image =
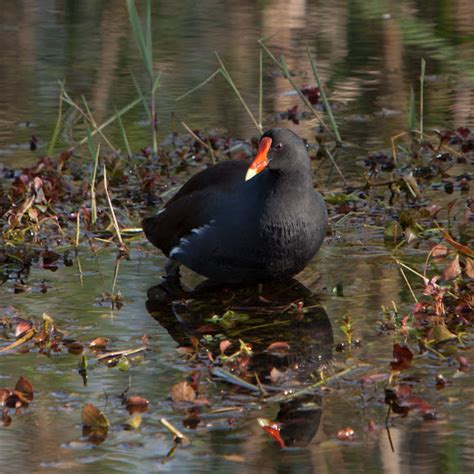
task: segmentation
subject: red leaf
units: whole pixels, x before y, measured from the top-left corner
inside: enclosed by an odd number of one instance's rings
[[[281,448],[285,448],[286,446],[284,441],[281,436],[280,432],[281,428],[279,424],[263,418],[258,418],[257,420],[261,428],[266,432],[274,439],[278,442]]]
[[[398,344],[394,344],[393,350],[393,354],[395,361],[390,363],[391,369],[394,371],[401,371],[406,369],[410,367],[413,358],[413,354],[409,348],[405,346],[403,347]]]
[[[278,352],[282,353],[287,352],[290,348],[289,344],[287,342],[281,341],[271,343],[267,348],[267,351],[272,352]]]
[[[314,87],[304,86],[301,90],[301,91],[305,97],[306,96],[309,102],[313,105],[317,104],[319,101],[320,96],[320,92],[318,88]]]
[[[232,345],[232,342],[228,340],[224,340],[220,342],[219,347],[221,354],[224,354],[227,349]]]
[[[22,319],[18,319],[15,328],[15,337],[17,338],[21,337],[24,333],[33,327],[33,322]]]
[[[295,106],[287,110],[288,118],[288,120],[292,121],[293,123],[298,125],[299,124],[298,113],[298,105],[295,105]]]

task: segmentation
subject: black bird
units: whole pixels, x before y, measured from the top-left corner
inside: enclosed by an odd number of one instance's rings
[[[300,272],[318,251],[324,239],[327,223],[327,211],[323,198],[313,187],[311,167],[305,144],[300,137],[288,129],[272,129],[262,135],[257,155],[250,165],[244,161],[230,160],[214,165],[190,178],[157,215],[143,219],[143,227],[146,237],[170,259],[166,269],[168,278],[179,278],[179,265],[182,264],[194,271],[214,281],[228,283],[252,283],[283,279]]]

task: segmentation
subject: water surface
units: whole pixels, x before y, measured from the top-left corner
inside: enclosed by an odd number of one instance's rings
[[[309,414],[314,430],[298,448],[282,450],[257,426],[256,417],[276,419],[281,408],[278,403],[263,408],[253,396],[227,384],[206,381],[208,374],[201,374],[211,408],[234,404],[240,409],[223,415],[207,415],[203,408],[200,423],[194,430],[183,425],[187,410],[174,407],[168,399],[169,388],[193,372],[193,363],[186,363],[176,350],[197,320],[222,309],[222,302],[205,302],[200,310],[193,307],[179,314],[189,325],[176,326],[165,312],[147,311],[147,289],[158,283],[165,263],[162,256],[138,249],[120,267],[117,285],[126,302],[119,312],[97,302],[103,292],[111,292],[115,254],[103,253],[97,258],[85,248],[81,250],[82,285],[77,262],[54,273],[35,265],[27,281],[35,288],[43,281],[51,287],[46,294],[36,291],[14,294],[12,281],[0,286],[0,311],[8,316],[15,309],[26,318],[39,318],[46,311],[67,334],[87,344],[96,336],[107,336],[116,350],[139,346],[143,335],[148,334],[151,349],[144,359],[125,373],[90,361],[87,387],[77,372],[79,357],[69,354],[10,353],[0,357],[0,387],[13,385],[21,373],[31,380],[36,392],[32,406],[0,431],[0,472],[154,472],[160,470],[188,472],[472,472],[474,468],[472,373],[455,379],[456,367],[424,355],[412,371],[420,380],[420,395],[437,408],[438,420],[429,422],[412,413],[406,418],[394,417],[390,425],[391,446],[387,432],[367,433],[369,420],[383,426],[387,412],[382,385],[362,393],[357,375],[315,400]],[[182,131],[179,124],[182,119],[193,128],[224,127],[233,135],[248,138],[256,132],[247,114],[221,77],[181,102],[174,100],[210,75],[218,67],[213,51],[218,50],[251,108],[258,110],[258,38],[276,33],[269,43],[275,51],[284,54],[298,84],[314,85],[304,50],[305,41],[313,48],[321,75],[334,101],[334,108],[343,138],[352,145],[351,155],[365,157],[369,151],[389,146],[391,136],[405,129],[410,86],[417,88],[421,56],[427,60],[425,125],[428,129],[473,125],[472,103],[474,79],[473,10],[470,0],[408,1],[303,1],[229,2],[204,0],[200,2],[153,2],[154,59],[164,78],[157,98],[161,137],[171,130]],[[57,117],[58,81],[65,79],[68,92],[76,99],[85,94],[99,123],[136,97],[130,70],[143,85],[146,78],[129,28],[125,1],[0,1],[0,163],[10,166],[31,163],[44,151]],[[382,305],[389,306],[393,300],[402,311],[410,311],[413,300],[398,269],[382,241],[382,229],[359,226],[350,219],[336,227],[317,257],[297,279],[313,296],[301,295],[303,301],[318,302],[319,309],[309,314],[308,340],[299,346],[297,362],[307,368],[295,376],[307,383],[320,364],[347,364],[348,353],[334,350],[345,339],[338,325],[347,313],[353,317],[356,337],[363,341],[348,363],[370,363],[378,372],[388,371],[394,335],[378,332]],[[266,57],[264,63],[264,124],[275,124],[275,115],[298,103],[289,85]],[[90,401],[104,410],[112,424],[106,441],[95,448],[81,438],[81,408]],[[121,429],[129,416],[116,400],[131,382],[132,391],[150,400],[151,405],[138,432]],[[151,143],[144,112],[138,107],[123,118],[134,150]],[[171,436],[158,421],[164,415],[191,438],[191,445],[179,448],[172,460],[164,458],[172,446]],[[282,122],[310,139],[316,122],[309,120],[298,125]],[[336,440],[337,432],[348,425],[356,431],[356,440],[348,444]],[[440,392],[434,388],[436,374],[444,373],[453,383]],[[272,339],[291,341],[296,335],[275,325]],[[412,264],[421,266],[427,253],[413,249],[408,256]],[[263,344],[264,335],[249,329],[247,343]],[[40,150],[31,153],[28,144],[31,134],[39,138]],[[111,126],[109,134],[114,143],[121,143],[117,127]],[[332,288],[342,282],[345,297],[336,296]],[[250,323],[261,320],[261,313],[249,311]],[[188,284],[197,284],[196,276],[186,275]]]

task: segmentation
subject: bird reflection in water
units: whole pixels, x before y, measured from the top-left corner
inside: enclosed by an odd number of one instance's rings
[[[215,354],[219,352],[219,340],[202,338],[202,327],[209,327],[211,315],[223,314],[230,309],[245,317],[234,319],[231,324],[217,325],[216,333],[222,334],[224,339],[235,340],[239,337],[253,348],[245,373],[252,378],[244,378],[255,385],[261,381],[266,387],[270,384],[283,392],[291,388],[295,391],[316,382],[319,371],[332,362],[333,332],[328,316],[317,295],[296,280],[292,280],[260,286],[259,291],[255,285],[247,287],[216,286],[207,281],[197,286],[191,293],[184,292],[172,296],[159,285],[149,289],[146,305],[149,312],[180,346],[190,346],[190,337],[195,336],[205,348]],[[313,392],[304,396],[279,403],[279,412],[274,422],[280,429],[279,433],[286,447],[303,447],[308,445],[316,434],[320,423],[322,410],[322,397]],[[286,375],[282,386],[270,383],[269,376],[273,368]],[[283,353],[275,353],[267,348],[277,341],[283,341],[286,349]]]

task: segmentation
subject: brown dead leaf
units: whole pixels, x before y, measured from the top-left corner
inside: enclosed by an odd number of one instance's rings
[[[172,401],[176,403],[189,402],[194,403],[197,397],[197,394],[189,383],[185,381],[183,381],[176,384],[171,387],[170,394]]]
[[[453,280],[458,277],[461,273],[461,269],[459,261],[459,255],[456,255],[454,258],[448,265],[444,270],[442,276],[443,280]]]
[[[448,253],[448,248],[444,245],[440,244],[436,244],[431,250],[431,254],[434,258],[438,258],[445,257]]]
[[[31,383],[26,377],[22,376],[18,379],[18,380],[15,386],[15,391],[20,392],[27,401],[30,402],[33,400],[34,396],[34,392],[33,387]]]
[[[91,428],[109,428],[109,423],[105,415],[94,405],[89,403],[85,405],[82,411],[82,422],[84,426]]]
[[[465,268],[465,272],[468,277],[472,279],[474,279],[474,259],[468,258],[466,258]]]
[[[94,349],[102,349],[100,350],[106,349],[107,343],[108,345],[109,340],[103,337],[97,337],[89,344],[89,348]]]
[[[289,351],[290,347],[290,346],[287,342],[281,341],[277,341],[272,343],[267,347],[267,351],[272,352],[281,353],[285,353]]]
[[[68,352],[74,355],[81,355],[84,350],[84,346],[80,343],[76,341],[72,341],[64,344],[67,348]]]
[[[131,396],[126,399],[124,403],[125,403],[127,411],[131,414],[138,413],[143,413],[147,411],[149,406],[149,401],[142,397],[134,395],[136,396]]]
[[[474,251],[468,247],[455,241],[449,233],[443,230],[442,234],[443,238],[460,252],[468,256],[469,257],[474,258]]]

